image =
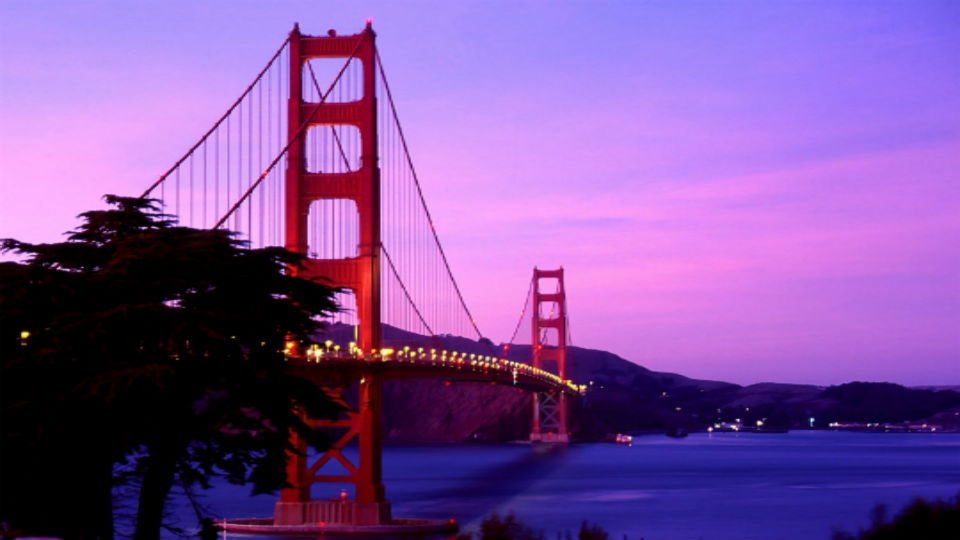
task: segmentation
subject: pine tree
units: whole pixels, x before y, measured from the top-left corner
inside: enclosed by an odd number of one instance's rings
[[[335,411],[315,383],[290,373],[283,349],[288,340],[308,341],[323,317],[336,310],[334,290],[321,283],[298,278],[288,271],[301,263],[298,256],[279,248],[250,249],[229,231],[183,228],[158,210],[155,201],[107,195],[111,209],[82,213],[82,225],[64,242],[38,245],[3,239],[2,250],[26,256],[24,262],[0,262],[0,339],[3,440],[0,458],[1,520],[30,533],[82,539],[113,538],[111,491],[118,464],[129,464],[140,483],[135,538],[146,540],[158,538],[164,505],[172,484],[205,487],[211,477],[221,475],[234,482],[250,482],[257,493],[282,488],[290,429],[295,431],[320,448],[327,441],[301,421],[297,409],[319,417]]]

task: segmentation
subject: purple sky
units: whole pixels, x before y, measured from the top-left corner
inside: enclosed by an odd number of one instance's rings
[[[220,116],[298,21],[305,33],[357,32],[369,15],[429,203],[456,275],[483,331],[498,342],[510,336],[533,267],[565,266],[574,344],[612,351],[649,368],[744,383],[770,380],[827,384],[855,380],[885,380],[908,384],[960,384],[960,2],[504,2],[358,3],[339,1],[281,2],[63,2],[6,0],[0,8],[0,234],[34,242],[54,241],[105,193],[138,194]]]

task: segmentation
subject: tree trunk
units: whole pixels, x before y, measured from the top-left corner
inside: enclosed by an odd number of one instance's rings
[[[97,516],[98,526],[100,533],[99,537],[103,540],[114,540],[113,493],[113,478],[114,464],[112,460],[101,460],[100,467],[101,475],[98,477],[104,479],[100,486],[99,500],[96,506],[99,510],[99,515]]]
[[[71,516],[60,536],[66,539],[75,538],[86,540],[113,540],[113,502],[112,498],[113,478],[113,461],[104,458],[104,452],[96,453],[96,449],[92,449],[82,461],[85,465],[77,468],[82,470],[72,476],[76,479],[70,504],[72,508],[67,514]]]
[[[176,466],[176,454],[166,447],[152,447],[146,462],[146,470],[144,474],[139,494],[134,540],[158,540],[163,518],[164,507],[175,476]]]

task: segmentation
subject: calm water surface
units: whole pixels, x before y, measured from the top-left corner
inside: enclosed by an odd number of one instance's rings
[[[384,480],[395,517],[457,518],[468,531],[492,512],[511,512],[551,540],[567,529],[575,534],[583,519],[603,526],[613,539],[680,540],[827,540],[838,527],[852,532],[867,524],[869,511],[877,504],[885,504],[895,511],[915,497],[948,497],[960,493],[960,434],[876,434],[809,431],[784,434],[694,434],[679,440],[661,436],[638,437],[633,445],[589,444],[552,447],[517,444],[487,445],[393,445],[384,449]],[[271,515],[275,496],[249,497],[247,488],[220,484],[206,494],[204,502],[220,517],[263,517]],[[195,523],[189,510],[179,509],[186,525]],[[336,492],[313,494],[326,499]]]

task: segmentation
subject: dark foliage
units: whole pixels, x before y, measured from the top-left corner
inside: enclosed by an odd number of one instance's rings
[[[543,531],[536,531],[517,520],[512,512],[501,518],[497,513],[493,513],[481,522],[480,533],[478,540],[544,540]],[[608,540],[610,534],[598,525],[590,525],[584,520],[577,535],[577,540]],[[472,540],[473,535],[468,533],[457,536],[458,540]],[[567,540],[572,540],[571,531],[567,530],[564,536]]]
[[[283,350],[287,339],[305,340],[317,329],[317,318],[336,309],[329,287],[291,276],[286,269],[299,264],[298,256],[278,248],[248,249],[228,231],[179,228],[149,200],[106,196],[112,209],[82,213],[83,224],[64,242],[37,245],[6,239],[1,248],[27,256],[26,263],[0,263],[0,354],[2,358],[2,411],[3,433],[0,480],[3,487],[0,519],[28,532],[70,538],[110,538],[112,534],[111,491],[115,464],[131,462],[141,483],[137,530],[138,538],[157,538],[165,499],[174,480],[185,487],[206,486],[209,478],[219,474],[234,482],[251,482],[255,492],[273,491],[283,486],[285,454],[291,429],[318,447],[326,442],[294,413],[295,405],[314,415],[328,415],[334,410],[315,385],[288,372]]]
[[[608,532],[598,525],[590,525],[585,521],[583,521],[576,540],[608,540],[609,536]]]
[[[543,536],[542,532],[537,532],[518,521],[512,512],[502,518],[495,512],[488,517],[484,519],[481,523],[479,540],[543,540]],[[468,533],[457,536],[458,540],[472,540],[473,535]]]
[[[845,532],[839,532],[833,535],[833,540],[955,540],[960,530],[960,493],[951,499],[945,500],[926,501],[922,499],[917,499],[905,508],[890,523],[886,519],[886,507],[878,506],[872,511],[871,526],[857,535],[853,535]]]
[[[543,540],[542,532],[539,534],[531,528],[518,521],[512,513],[507,514],[502,520],[497,513],[493,513],[490,517],[484,520],[481,525],[480,532],[480,540]]]

